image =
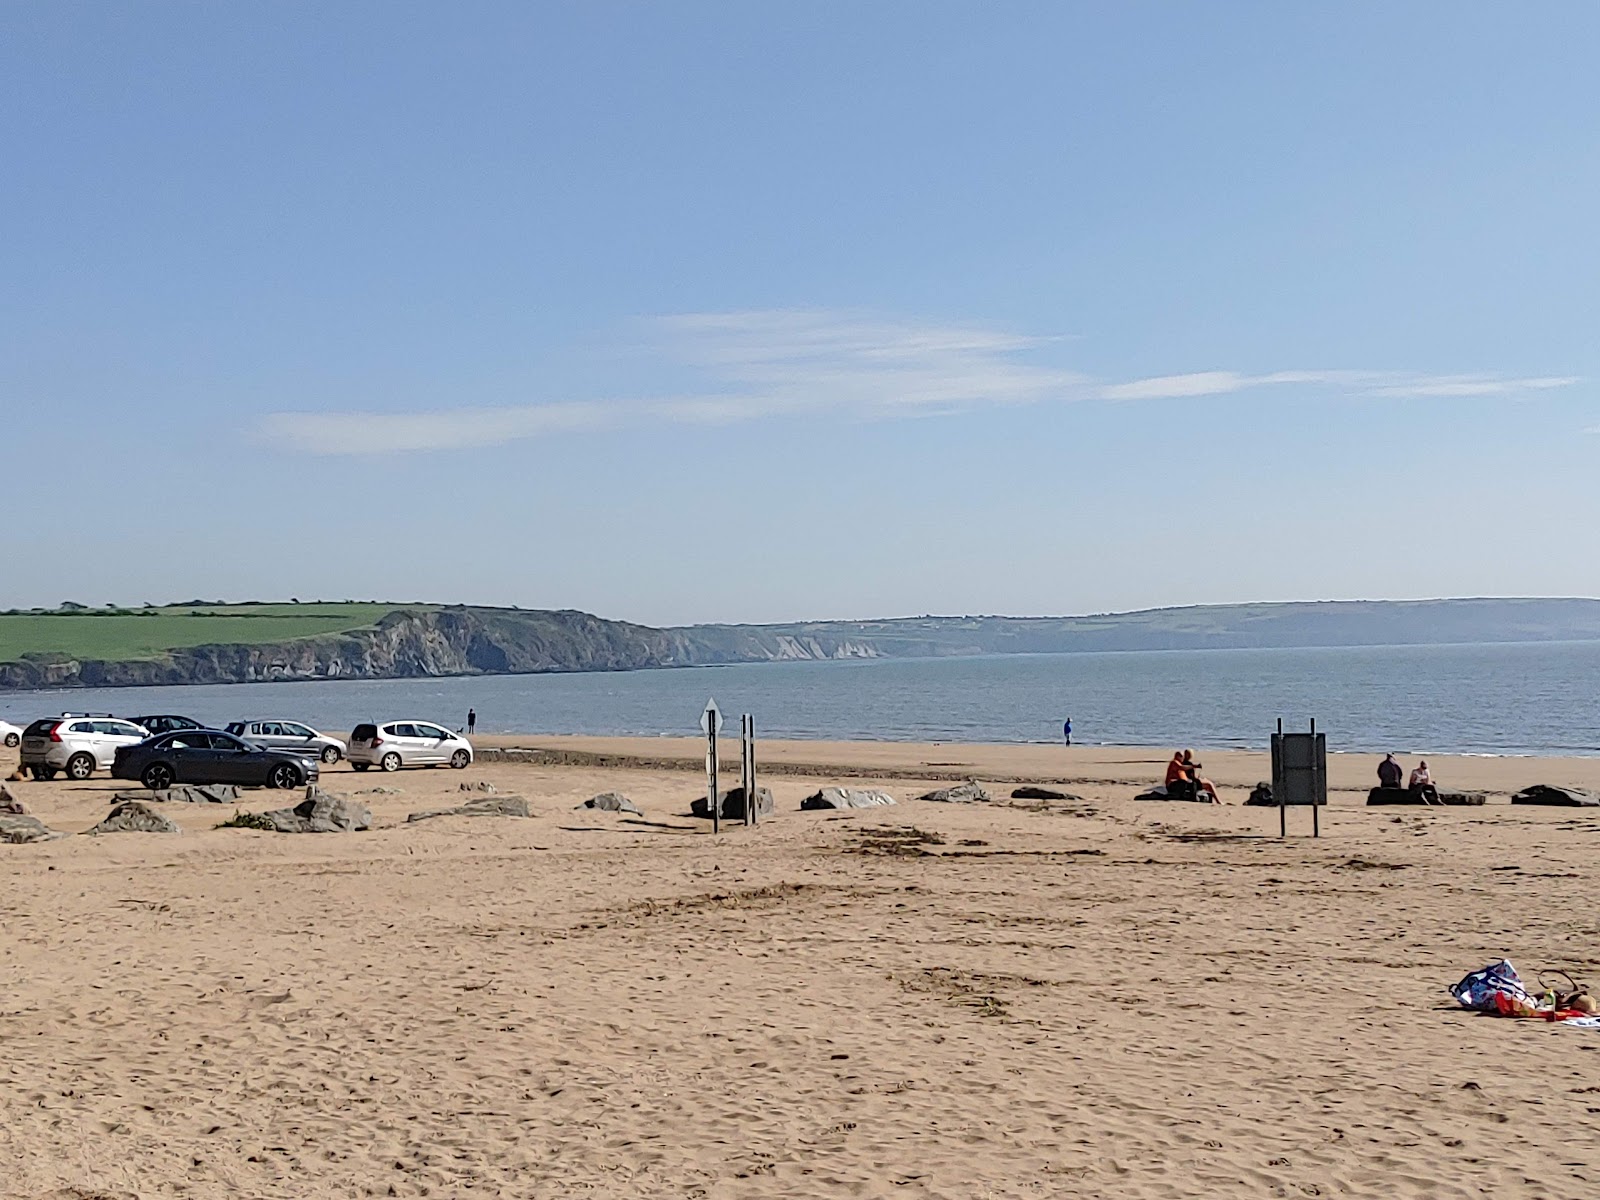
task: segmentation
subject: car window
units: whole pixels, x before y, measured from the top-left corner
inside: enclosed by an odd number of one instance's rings
[[[145,734],[139,727],[130,723],[120,721],[110,722],[111,732],[118,736],[143,738]]]
[[[447,732],[435,726],[427,725],[417,725],[420,736],[431,739],[442,739],[448,736]]]
[[[94,732],[94,722],[86,721],[79,721],[71,724],[68,728],[68,733],[87,734]]]
[[[395,736],[400,737],[414,737],[418,736],[414,726],[408,723],[397,723],[387,727],[388,731]]]
[[[171,735],[162,742],[163,748],[176,749],[203,749],[209,747],[209,735],[194,733],[181,733]]]
[[[305,726],[289,722],[282,722],[281,727],[286,736],[305,737],[310,737],[315,736],[314,731]]]
[[[213,749],[232,751],[249,748],[242,740],[223,733],[212,733],[209,737]]]
[[[275,722],[261,722],[252,727],[252,731],[261,736],[279,736],[282,732],[281,726]]]
[[[354,729],[352,735],[353,740],[360,741],[368,741],[377,736],[378,731],[376,726],[371,724],[361,724]]]

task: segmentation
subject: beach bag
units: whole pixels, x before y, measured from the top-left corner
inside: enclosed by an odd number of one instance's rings
[[[1541,1012],[1540,1000],[1529,992],[1509,960],[1501,959],[1478,971],[1470,973],[1449,990],[1458,1003],[1467,1009],[1503,1016],[1534,1016]]]

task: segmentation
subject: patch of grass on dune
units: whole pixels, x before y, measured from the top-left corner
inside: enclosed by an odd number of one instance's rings
[[[32,613],[0,614],[0,661],[13,661],[28,655],[64,656],[72,658],[123,661],[156,658],[173,649],[208,644],[246,644],[276,642],[369,628],[400,607],[427,607],[369,603],[289,604],[180,606],[135,610],[95,610],[42,614]]]

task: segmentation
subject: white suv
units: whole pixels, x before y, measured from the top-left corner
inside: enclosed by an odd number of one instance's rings
[[[375,765],[388,772],[397,771],[403,766],[448,764],[457,769],[466,768],[473,760],[473,748],[466,739],[434,724],[418,721],[393,721],[381,725],[361,724],[353,730],[347,753],[349,764],[358,772]]]
[[[63,714],[59,717],[36,720],[23,731],[19,764],[37,780],[50,780],[63,770],[73,780],[86,780],[98,769],[109,769],[119,747],[135,745],[147,739],[150,734],[142,726],[104,714]]]

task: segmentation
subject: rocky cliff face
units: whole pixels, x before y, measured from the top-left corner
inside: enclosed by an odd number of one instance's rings
[[[618,670],[669,665],[674,659],[672,638],[662,631],[577,613],[460,608],[393,612],[372,629],[275,643],[200,646],[175,650],[156,660],[116,661],[33,658],[0,664],[0,687],[15,688],[253,682],[282,679],[395,678],[501,673]]]

